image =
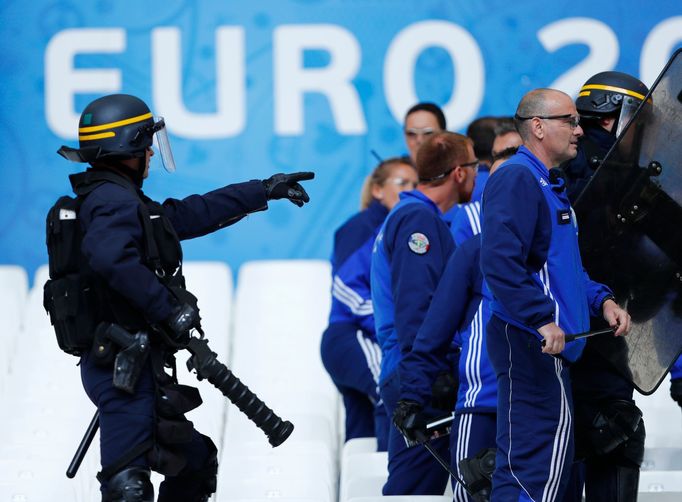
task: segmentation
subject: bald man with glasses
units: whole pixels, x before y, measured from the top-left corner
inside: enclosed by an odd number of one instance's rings
[[[481,270],[493,297],[491,304],[492,317],[487,327],[487,345],[490,359],[496,374],[498,391],[497,453],[491,501],[495,502],[526,501],[550,502],[562,499],[567,486],[573,454],[573,407],[568,367],[582,354],[584,340],[565,342],[565,335],[589,331],[589,315],[602,315],[618,336],[626,334],[630,323],[629,315],[614,302],[612,293],[607,287],[590,280],[582,266],[577,237],[577,223],[565,190],[563,178],[550,175],[552,168],[576,156],[579,138],[583,135],[575,105],[568,95],[554,89],[537,89],[526,94],[518,105],[514,121],[524,143],[516,154],[504,163],[489,181],[483,195],[482,215]]]

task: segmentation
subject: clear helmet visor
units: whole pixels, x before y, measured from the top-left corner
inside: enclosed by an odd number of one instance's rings
[[[164,118],[159,116],[160,117],[154,117],[155,124],[154,125],[154,131],[153,140],[160,154],[163,166],[167,172],[172,173],[176,171],[176,167],[173,156],[167,131],[165,124]]]
[[[636,111],[639,107],[643,101],[630,96],[625,96],[622,102],[621,109],[617,126],[616,131],[616,137],[619,137],[629,123],[632,119]]]

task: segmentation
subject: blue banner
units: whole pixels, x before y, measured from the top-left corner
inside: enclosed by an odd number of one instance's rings
[[[312,203],[300,209],[284,201],[274,201],[267,212],[254,214],[234,226],[184,244],[186,260],[222,260],[236,269],[243,261],[261,259],[328,258],[334,230],[358,208],[361,183],[377,162],[370,152],[386,157],[405,153],[401,127],[404,112],[417,101],[433,101],[444,107],[450,130],[461,131],[479,115],[512,115],[522,94],[535,87],[557,87],[573,95],[589,76],[611,68],[630,73],[651,84],[674,50],[682,46],[682,4],[677,0],[649,3],[630,0],[581,0],[554,2],[483,0],[475,2],[391,0],[275,0],[251,2],[170,0],[70,2],[5,0],[0,7],[1,38],[0,149],[2,153],[0,196],[0,263],[20,264],[31,272],[47,261],[44,231],[45,213],[59,196],[70,192],[67,175],[84,168],[55,155],[60,145],[75,146],[78,114],[89,101],[106,93],[123,92],[139,96],[167,122],[178,171],[171,175],[162,171],[157,155],[144,191],[156,200],[205,192],[222,185],[297,170],[315,170],[315,180],[306,184]]]

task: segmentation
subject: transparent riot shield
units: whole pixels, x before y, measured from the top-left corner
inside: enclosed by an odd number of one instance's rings
[[[638,105],[613,146],[576,202],[575,209],[579,222],[581,250],[584,265],[591,278],[611,286],[620,304],[631,314],[633,326],[629,336],[617,339],[609,336],[594,337],[594,348],[610,361],[643,395],[654,392],[682,350],[682,48],[674,54],[652,87],[647,99]]]

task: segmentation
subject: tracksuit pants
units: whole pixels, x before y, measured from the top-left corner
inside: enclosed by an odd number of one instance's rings
[[[511,502],[521,501],[550,502],[562,500],[570,475],[574,452],[572,424],[573,408],[568,366],[563,359],[542,353],[540,341],[533,335],[507,323],[493,315],[487,327],[487,345],[490,360],[496,373],[498,385],[497,436],[497,452],[491,502]]]

